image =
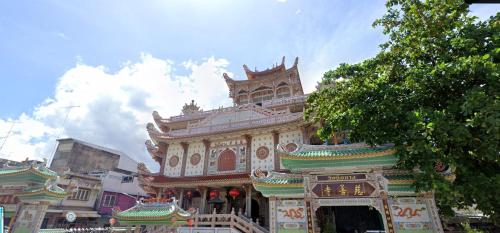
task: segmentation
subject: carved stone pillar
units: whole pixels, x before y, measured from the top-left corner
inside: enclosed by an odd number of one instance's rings
[[[205,139],[204,138],[203,143],[205,147],[204,163],[203,168],[203,175],[207,175],[208,173],[209,156],[210,152],[210,146],[211,142],[209,140]]]
[[[183,208],[184,192],[184,189],[181,188],[179,194],[179,198],[178,203],[180,204],[178,204],[180,208]]]
[[[274,170],[278,171],[279,169],[280,171],[280,158],[279,153],[276,149],[279,142],[279,132],[277,131],[272,131],[273,141],[273,146],[272,150],[274,151]]]
[[[310,130],[310,126],[308,125],[304,125],[300,127],[300,129],[302,134],[303,140],[303,144],[310,144],[309,134]]]
[[[183,154],[181,168],[181,176],[185,176],[185,172],[187,159],[188,155],[188,150],[189,144],[184,142],[181,142],[181,145],[183,149]]]
[[[246,172],[250,173],[251,171],[251,154],[252,136],[248,134],[246,134],[242,136],[245,138],[246,142]]]
[[[156,198],[158,202],[160,199],[161,199],[164,192],[164,188],[159,188],[157,191],[157,193]]]
[[[392,219],[390,212],[391,211],[389,207],[387,194],[385,191],[381,191],[383,192],[380,192],[381,199],[382,201],[384,214],[382,215],[384,220],[385,220],[384,223],[385,232],[390,233],[395,233],[394,227]]]
[[[277,200],[275,196],[271,196],[270,198],[269,196],[269,227],[270,233],[276,233],[277,216],[276,207],[276,202]]]
[[[165,174],[165,168],[166,160],[169,144],[162,142],[161,141],[158,145],[159,150],[158,152],[161,156],[162,160],[160,164],[160,174],[166,175]]]
[[[206,213],[205,212],[207,202],[207,198],[208,188],[206,187],[200,187],[201,199],[200,208],[199,212],[202,214]]]
[[[250,183],[249,185],[245,185],[245,190],[246,196],[245,198],[246,202],[245,215],[250,218],[251,216],[251,198],[252,186]]]

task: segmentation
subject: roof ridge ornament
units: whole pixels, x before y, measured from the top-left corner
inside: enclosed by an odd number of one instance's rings
[[[199,106],[196,104],[194,100],[190,100],[192,101],[188,104],[187,103],[185,104],[184,105],[182,109],[182,114],[185,115],[191,115],[195,113],[201,112],[204,110],[201,110]]]

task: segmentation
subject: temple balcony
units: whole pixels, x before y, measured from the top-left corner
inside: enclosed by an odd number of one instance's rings
[[[283,98],[267,100],[262,102],[262,106],[265,107],[271,107],[287,105],[296,104],[300,104],[304,103],[307,98],[308,95],[302,95],[298,96],[292,96]]]
[[[161,138],[184,137],[198,135],[226,132],[245,129],[256,128],[271,125],[286,123],[303,119],[303,112],[298,112],[296,113],[292,113],[281,115],[277,115],[269,117],[258,119],[246,120],[234,122],[230,122],[221,124],[217,124],[206,126],[196,127],[176,130],[172,130],[167,133],[161,133],[156,130],[151,130],[152,136],[156,136],[157,138]]]

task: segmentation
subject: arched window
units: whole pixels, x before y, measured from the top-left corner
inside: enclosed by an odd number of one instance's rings
[[[251,99],[253,103],[262,103],[263,101],[272,99],[274,95],[272,88],[265,86],[261,86],[253,91],[251,95]]]
[[[248,95],[246,94],[241,94],[239,95],[238,96],[239,104],[247,104],[248,102]]]
[[[277,90],[277,98],[282,98],[291,96],[290,95],[290,88],[287,86],[282,86],[284,87],[279,87]]]
[[[235,152],[229,149],[227,149],[220,153],[218,160],[218,171],[230,171],[235,170],[236,166],[236,156]]]

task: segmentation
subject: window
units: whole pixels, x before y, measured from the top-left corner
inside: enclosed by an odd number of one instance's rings
[[[133,181],[133,176],[122,176],[121,184],[122,183],[132,183]]]
[[[91,190],[90,189],[78,188],[73,191],[71,195],[68,199],[73,200],[88,201],[89,199],[90,194]]]
[[[289,97],[290,95],[290,91],[289,87],[284,86],[286,87],[281,87],[277,89],[277,96],[278,98],[282,98]]]
[[[231,171],[236,169],[236,156],[235,152],[230,149],[226,149],[219,155],[218,162],[218,171]]]
[[[116,197],[115,195],[105,195],[104,197],[102,206],[107,207],[113,207],[115,205]]]
[[[269,87],[267,87],[263,86],[256,89],[251,95],[251,99],[253,103],[260,103],[267,100],[271,100],[274,96],[273,90]]]

